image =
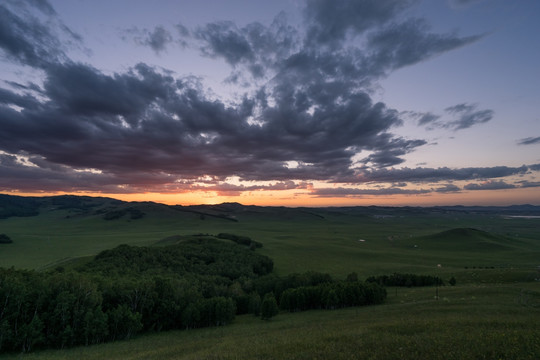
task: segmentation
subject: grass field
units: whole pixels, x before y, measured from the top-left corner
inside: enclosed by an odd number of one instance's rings
[[[341,277],[355,270],[361,277],[391,272],[406,272],[429,273],[436,271],[449,275],[471,267],[524,268],[533,269],[540,264],[540,219],[506,219],[500,216],[457,212],[446,213],[440,212],[375,209],[301,209],[244,207],[233,211],[236,222],[221,218],[174,210],[155,204],[138,204],[139,208],[147,214],[142,219],[133,220],[125,217],[114,220],[104,220],[101,214],[79,212],[72,210],[43,209],[38,217],[13,217],[0,220],[0,233],[7,233],[15,242],[0,247],[0,266],[37,269],[52,267],[77,258],[89,256],[121,244],[151,245],[168,236],[225,232],[248,236],[265,245],[260,251],[274,260],[276,272],[282,274],[312,270],[326,272]],[[444,234],[439,233],[456,228],[473,228],[488,232],[489,239],[482,233]]]
[[[272,258],[278,275],[311,270],[329,273],[336,278],[342,278],[354,271],[361,277],[404,272],[439,276],[446,281],[454,275],[458,285],[439,288],[440,299],[434,300],[435,288],[389,288],[387,304],[372,307],[298,313],[282,313],[270,321],[262,321],[252,316],[238,316],[231,326],[145,335],[133,340],[72,349],[43,351],[22,355],[5,355],[0,358],[41,359],[386,359],[540,359],[540,218],[508,218],[495,213],[409,208],[363,208],[303,209],[244,207],[236,204],[213,207],[177,210],[156,204],[120,204],[115,207],[135,206],[147,215],[139,219],[122,218],[104,221],[102,212],[52,208],[42,208],[39,216],[0,218],[0,233],[8,234],[13,240],[12,244],[0,245],[0,267],[43,269],[84,261],[100,251],[122,244],[153,245],[165,238],[176,235],[231,233],[248,236],[265,246],[257,251]]]
[[[178,331],[141,336],[132,340],[72,349],[44,351],[22,355],[0,357],[4,359],[13,358],[29,360],[66,359],[241,359],[474,359],[538,359],[540,354],[540,328],[537,323],[540,316],[540,291],[536,283],[480,286],[468,285],[441,288],[439,300],[434,300],[434,288],[390,289],[387,304],[373,307],[353,308],[331,311],[311,311],[299,313],[281,313],[270,321],[263,321],[250,315],[239,316],[232,325],[218,328]]]

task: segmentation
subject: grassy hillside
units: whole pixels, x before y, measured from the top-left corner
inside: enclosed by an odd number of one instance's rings
[[[153,203],[127,203],[105,198],[55,197],[40,200],[36,209],[40,215],[22,217],[16,216],[0,219],[0,232],[8,235],[14,243],[0,245],[0,265],[40,269],[67,263],[75,259],[87,257],[120,244],[141,245],[152,245],[170,237],[197,234],[231,233],[249,237],[265,246],[258,251],[274,259],[276,272],[282,274],[312,270],[330,273],[337,277],[343,277],[354,270],[362,277],[393,272],[439,273],[450,276],[468,269],[482,267],[535,269],[540,257],[540,219],[508,218],[495,211],[468,211],[463,208],[444,209],[436,208],[382,208],[376,207],[316,209],[244,206],[239,204],[226,204],[211,206],[172,207]],[[24,203],[26,212],[30,212],[27,199]]]
[[[402,359],[406,360],[429,359],[453,360],[464,359],[512,359],[529,360],[538,359],[540,355],[540,330],[536,321],[540,316],[540,292],[536,284],[507,285],[443,287],[440,291],[441,297],[439,301],[433,299],[433,288],[398,289],[396,293],[390,288],[388,304],[366,308],[354,308],[331,311],[311,311],[291,314],[281,313],[270,321],[263,321],[250,315],[239,316],[231,326],[218,328],[178,331],[141,336],[132,340],[94,346],[52,351],[45,351],[16,356],[0,355],[0,359],[50,360],[63,359],[120,359],[124,360],[147,359],[238,359]]]
[[[206,234],[210,236],[225,233],[248,237],[264,246],[256,251],[273,259],[276,273],[282,275],[312,270],[329,273],[340,280],[353,271],[361,278],[398,272],[440,276],[445,282],[452,276],[457,279],[457,286],[417,288],[389,288],[387,304],[373,307],[296,313],[282,312],[269,322],[249,315],[238,316],[232,325],[218,328],[166,332],[141,336],[133,340],[57,351],[44,351],[23,355],[1,355],[0,359],[254,359],[469,359],[540,359],[540,331],[536,323],[540,315],[540,219],[508,216],[537,215],[537,207],[481,208],[393,208],[371,207],[345,208],[292,208],[245,206],[233,203],[210,206],[169,206],[152,203],[127,203],[104,198],[66,197],[38,198],[19,198],[0,196],[0,234],[6,234],[14,242],[0,245],[0,266],[35,269],[75,266],[90,259],[99,252],[123,244],[161,246],[179,243]],[[433,298],[438,290],[439,300]]]

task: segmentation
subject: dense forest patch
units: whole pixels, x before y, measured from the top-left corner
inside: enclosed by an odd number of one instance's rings
[[[102,218],[105,220],[114,220],[119,219],[127,215],[132,220],[140,219],[146,215],[143,211],[134,207],[127,207],[129,208],[116,209],[107,211],[103,214]]]
[[[334,281],[330,275],[313,272],[279,277],[272,273],[274,261],[253,251],[253,247],[209,237],[196,237],[173,245],[157,247],[139,247],[124,245],[100,253],[91,261],[68,271],[61,267],[49,272],[41,272],[0,268],[0,351],[30,351],[36,348],[62,348],[80,345],[87,345],[129,338],[139,332],[143,332],[227,325],[237,314],[252,313],[264,319],[269,319],[277,314],[278,307],[291,311],[314,309],[326,309],[382,303],[386,296],[386,291],[378,285],[352,281]]]

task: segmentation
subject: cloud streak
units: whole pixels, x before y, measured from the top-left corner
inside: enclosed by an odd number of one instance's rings
[[[540,144],[540,136],[538,137],[529,137],[521,139],[517,142],[519,146],[520,145],[527,145]]]
[[[462,103],[446,108],[445,111],[450,114],[456,117],[456,119],[444,125],[444,127],[450,128],[454,130],[459,130],[466,129],[474,125],[484,123],[489,121],[493,118],[494,112],[488,109],[486,110],[477,110],[477,105],[475,104]]]
[[[495,167],[478,167],[460,168],[454,169],[446,167],[434,168],[417,168],[385,169],[367,170],[361,171],[357,178],[357,182],[363,183],[374,182],[391,182],[395,181],[416,182],[431,182],[485,179],[490,179],[524,175],[532,171],[537,171],[538,164],[532,165],[525,165],[518,167],[497,166]]]

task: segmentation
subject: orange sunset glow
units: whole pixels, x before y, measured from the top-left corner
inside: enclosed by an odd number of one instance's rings
[[[538,115],[540,47],[523,40],[536,33],[538,5],[532,1],[513,6],[502,1],[496,12],[484,1],[379,1],[340,1],[338,5],[323,1],[222,2],[164,3],[158,7],[142,1],[134,8],[124,0],[114,6],[100,1],[78,6],[68,1],[53,0],[43,3],[10,1],[0,4],[5,29],[0,40],[0,193],[39,196],[50,194],[74,194],[189,205],[234,202],[246,204],[286,206],[421,205],[473,204],[477,205],[540,204],[540,119]],[[121,11],[121,3],[133,11]]]

